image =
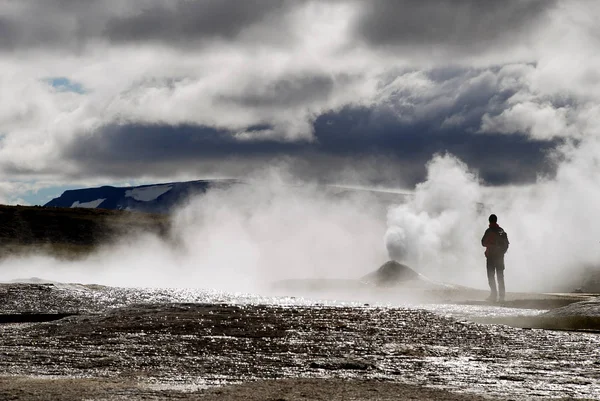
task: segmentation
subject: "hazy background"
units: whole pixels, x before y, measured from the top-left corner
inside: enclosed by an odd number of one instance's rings
[[[457,157],[448,154],[435,156],[427,165],[427,179],[417,185],[413,195],[394,204],[383,202],[377,192],[359,191],[342,197],[313,183],[296,181],[279,166],[255,175],[243,184],[224,189],[209,190],[206,194],[192,199],[172,215],[172,236],[166,241],[152,235],[139,233],[118,238],[82,261],[64,262],[41,255],[3,260],[0,280],[35,277],[66,282],[97,283],[121,286],[182,287],[211,288],[230,291],[265,292],[273,282],[284,279],[325,278],[356,279],[376,269],[387,260],[394,259],[407,264],[431,279],[486,289],[484,248],[479,244],[490,212],[499,215],[499,222],[508,232],[511,245],[506,257],[506,278],[508,291],[551,291],[573,289],[582,284],[580,275],[584,267],[596,266],[600,256],[595,226],[588,220],[597,213],[598,189],[585,180],[573,180],[571,166],[562,166],[556,179],[534,185],[505,188],[488,188]]]
[[[352,276],[374,269],[391,255],[432,276],[485,288],[483,249],[478,245],[490,212],[497,214],[511,241],[506,270],[508,289],[534,289],[560,282],[584,265],[598,265],[600,245],[597,224],[600,184],[600,81],[599,30],[600,4],[582,0],[509,0],[504,2],[411,0],[252,1],[248,0],[195,1],[137,0],[132,1],[0,0],[0,203],[43,204],[66,188],[160,182],[217,177],[239,177],[253,183],[245,187],[213,192],[192,201],[174,217],[179,248],[148,238],[130,238],[128,242],[94,256],[84,267],[43,259],[3,262],[2,274],[65,272],[72,276],[85,271],[82,281],[189,283],[188,277],[212,285],[263,281],[263,277]],[[314,188],[322,183],[349,184],[415,192],[411,201],[383,211],[368,194],[351,200],[330,199]]]

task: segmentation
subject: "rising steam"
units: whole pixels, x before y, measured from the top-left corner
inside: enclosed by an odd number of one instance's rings
[[[333,189],[304,182],[296,182],[281,171],[272,169],[254,177],[243,184],[227,188],[216,188],[191,200],[174,213],[172,220],[172,236],[167,242],[152,235],[140,235],[124,237],[115,245],[102,249],[84,261],[66,262],[43,257],[4,261],[0,280],[35,276],[65,282],[95,283],[122,286],[144,286],[212,288],[234,291],[258,291],[276,280],[292,278],[357,278],[373,270],[388,259],[382,240],[385,230],[385,207],[369,192],[340,197]]]
[[[541,178],[534,186],[491,188],[481,184],[476,173],[453,155],[437,155],[429,162],[427,179],[418,185],[409,199],[399,198],[390,205],[368,191],[342,196],[323,186],[296,181],[278,169],[271,169],[239,185],[227,188],[215,188],[191,200],[173,214],[172,233],[167,241],[148,233],[120,238],[116,245],[104,247],[83,261],[67,262],[41,256],[3,260],[0,281],[34,276],[65,282],[95,283],[122,286],[184,287],[211,288],[234,291],[258,291],[276,280],[295,278],[330,278],[355,279],[376,269],[388,259],[398,260],[436,281],[444,281],[486,289],[485,261],[480,241],[490,213],[498,214],[500,224],[508,232],[511,245],[506,257],[506,279],[508,291],[551,291],[577,285],[578,275],[584,267],[597,265],[600,260],[599,230],[595,222],[600,215],[600,178],[595,173],[599,152],[591,152],[589,146],[563,149],[564,158],[554,179]],[[593,140],[591,149],[600,149]]]
[[[505,258],[507,287],[511,291],[552,291],[573,288],[580,284],[582,269],[600,264],[599,228],[593,223],[600,215],[600,181],[593,165],[598,159],[585,148],[571,149],[573,156],[559,166],[556,179],[540,178],[535,185],[523,187],[490,188],[483,186],[474,173],[463,163],[451,155],[438,155],[429,163],[427,180],[416,187],[414,197],[409,202],[391,209],[388,214],[388,229],[385,236],[386,245],[391,257],[405,261],[432,278],[485,288],[485,261],[480,240],[487,226],[487,218],[491,212],[497,214],[499,224],[508,232],[511,245]]]

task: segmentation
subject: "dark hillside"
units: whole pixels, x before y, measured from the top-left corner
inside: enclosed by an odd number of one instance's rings
[[[12,206],[0,205],[0,257],[8,254],[33,251],[45,251],[66,256],[78,256],[79,253],[91,250],[95,246],[115,240],[118,236],[132,232],[152,232],[162,235],[166,235],[168,228],[168,215],[101,209]]]

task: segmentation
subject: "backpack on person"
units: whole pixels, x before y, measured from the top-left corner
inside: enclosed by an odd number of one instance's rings
[[[506,253],[509,247],[509,242],[507,234],[502,228],[498,227],[498,229],[494,231],[496,232],[495,239],[495,246],[504,254]]]

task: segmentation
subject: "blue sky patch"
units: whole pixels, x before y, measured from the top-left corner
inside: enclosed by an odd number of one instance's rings
[[[52,77],[45,80],[45,81],[54,88],[60,91],[65,92],[71,92],[81,94],[83,94],[87,92],[83,86],[79,83],[72,81],[65,77]]]
[[[33,190],[28,191],[20,195],[23,200],[29,205],[43,205],[45,204],[54,198],[60,196],[64,191],[72,189],[79,189],[83,186],[71,185],[67,185],[63,186],[55,186]]]

